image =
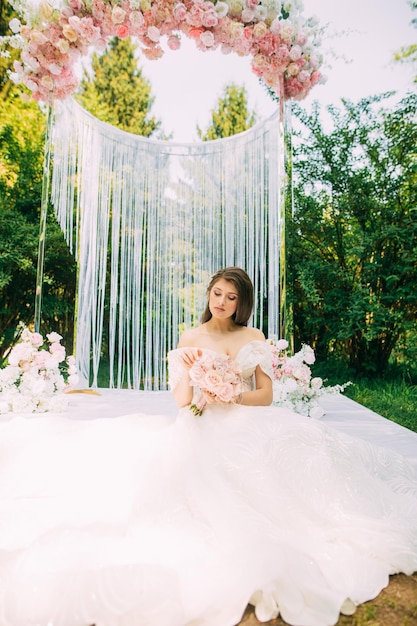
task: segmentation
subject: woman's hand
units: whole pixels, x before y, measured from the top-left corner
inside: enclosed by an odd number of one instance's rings
[[[197,348],[191,348],[183,351],[181,355],[181,359],[185,368],[189,371],[194,364],[202,355],[202,350]]]

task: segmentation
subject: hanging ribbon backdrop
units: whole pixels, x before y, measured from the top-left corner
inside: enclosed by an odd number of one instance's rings
[[[175,347],[182,330],[196,324],[205,306],[207,285],[211,275],[221,267],[236,265],[246,269],[253,280],[255,289],[254,325],[264,328],[269,335],[279,334],[280,288],[280,257],[284,224],[284,188],[283,121],[278,110],[273,116],[245,132],[230,138],[194,144],[185,144],[148,139],[121,131],[94,118],[71,99],[57,105],[52,134],[53,153],[52,200],[58,220],[78,263],[78,298],[76,316],[76,351],[79,370],[95,387],[103,354],[109,362],[109,386],[165,390],[167,382],[165,360],[166,352]]]

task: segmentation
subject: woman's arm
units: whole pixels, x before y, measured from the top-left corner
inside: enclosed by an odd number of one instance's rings
[[[271,379],[262,369],[258,364],[255,371],[255,375],[256,389],[254,390],[243,392],[239,398],[239,403],[243,405],[254,406],[266,406],[272,404],[273,396],[272,383]]]
[[[186,406],[191,403],[193,395],[193,388],[190,384],[189,370],[193,364],[201,355],[201,350],[195,348],[191,348],[184,351],[181,356],[181,361],[184,368],[184,373],[180,380],[172,391],[176,403],[179,408]]]

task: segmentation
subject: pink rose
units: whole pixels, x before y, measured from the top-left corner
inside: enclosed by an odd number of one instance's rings
[[[145,20],[143,14],[139,11],[132,11],[129,16],[129,20],[131,23],[135,28],[139,28],[143,26],[145,24]]]
[[[32,32],[30,27],[26,25],[22,25],[20,30],[20,34],[24,39],[29,40],[30,38],[31,32]]]
[[[61,341],[62,340],[62,336],[58,333],[56,332],[52,332],[46,335],[46,336],[49,342],[52,343],[57,343]]]
[[[221,385],[222,381],[222,377],[217,371],[213,370],[209,370],[205,375],[202,382],[202,387],[212,393],[216,393],[216,388]]]
[[[64,54],[68,53],[68,52],[70,45],[68,40],[64,39],[59,39],[57,43],[56,42],[56,46],[61,53]]]
[[[299,71],[299,66],[295,63],[290,63],[287,68],[287,74],[290,76],[297,76],[300,70]]]
[[[289,52],[290,59],[293,61],[297,61],[301,57],[302,53],[301,47],[299,45],[296,45],[292,46]]]
[[[36,347],[40,347],[43,343],[43,338],[41,334],[36,332],[34,332],[29,334],[29,339],[32,345]]]
[[[83,4],[82,0],[68,0],[68,5],[76,12],[81,12],[84,8],[84,2]]]
[[[120,24],[124,22],[126,16],[126,12],[119,6],[114,6],[112,10],[111,17],[113,23],[116,24]]]
[[[160,38],[160,31],[157,27],[153,26],[150,26],[147,31],[147,36],[152,42],[157,43],[159,42]]]
[[[77,33],[74,28],[73,28],[68,24],[63,26],[63,34],[66,39],[72,42],[76,41],[78,37]]]
[[[259,22],[254,26],[253,31],[253,37],[256,39],[261,39],[267,34],[268,30],[267,25],[263,22]]]
[[[204,29],[200,27],[199,28],[195,27],[191,27],[188,32],[188,36],[193,39],[199,39],[201,35],[204,31]]]
[[[61,74],[62,70],[62,66],[56,63],[52,63],[48,65],[48,68],[49,72],[53,75],[57,75]]]
[[[142,48],[142,52],[148,60],[156,60],[162,57],[163,55],[163,49],[158,46],[154,46],[156,47],[148,48]]]
[[[50,345],[49,351],[58,362],[62,362],[65,358],[65,347],[58,343],[54,343]]]
[[[255,16],[255,14],[253,10],[247,8],[242,11],[241,18],[242,22],[247,23],[249,23],[253,21]]]
[[[120,39],[124,39],[128,37],[129,35],[129,29],[127,25],[126,24],[122,24],[120,25],[119,25],[116,31],[117,37]]]
[[[231,402],[231,401],[236,394],[233,385],[226,383],[222,383],[224,384],[221,384],[217,387],[216,394],[221,401],[226,402]]]
[[[317,390],[321,388],[323,384],[323,382],[322,378],[318,377],[315,377],[311,379],[311,385],[314,390]]]
[[[202,25],[207,28],[214,28],[218,23],[218,19],[217,15],[214,10],[207,10],[202,14],[201,19]]]
[[[31,41],[32,41],[38,45],[42,45],[46,43],[48,39],[42,32],[35,29],[31,31],[30,37]]]
[[[179,49],[181,44],[180,38],[176,35],[172,35],[168,37],[167,42],[168,48],[175,51]]]
[[[320,80],[321,79],[321,75],[319,71],[317,70],[315,70],[311,75],[310,79],[311,85],[312,86],[316,85]]]
[[[65,6],[61,9],[60,14],[60,22],[68,20],[70,17],[74,15],[74,11],[68,6]]]
[[[181,3],[179,3],[174,6],[173,13],[173,15],[174,19],[178,22],[180,22],[184,20],[187,14],[187,10],[185,5]]]
[[[300,31],[297,36],[297,37],[296,41],[299,46],[303,46],[306,44],[307,40],[307,36],[305,32],[301,31]]]
[[[274,34],[279,34],[281,30],[281,24],[280,20],[276,19],[274,19],[271,24],[270,27],[270,31]]]

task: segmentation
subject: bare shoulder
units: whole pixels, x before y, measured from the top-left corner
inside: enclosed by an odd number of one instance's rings
[[[199,339],[202,333],[202,326],[197,326],[197,327],[186,330],[181,336],[178,343],[178,348],[189,347],[199,347]]]
[[[257,340],[262,341],[266,341],[266,339],[264,333],[260,330],[256,328],[248,327],[247,328],[247,333],[248,341],[253,341]]]

